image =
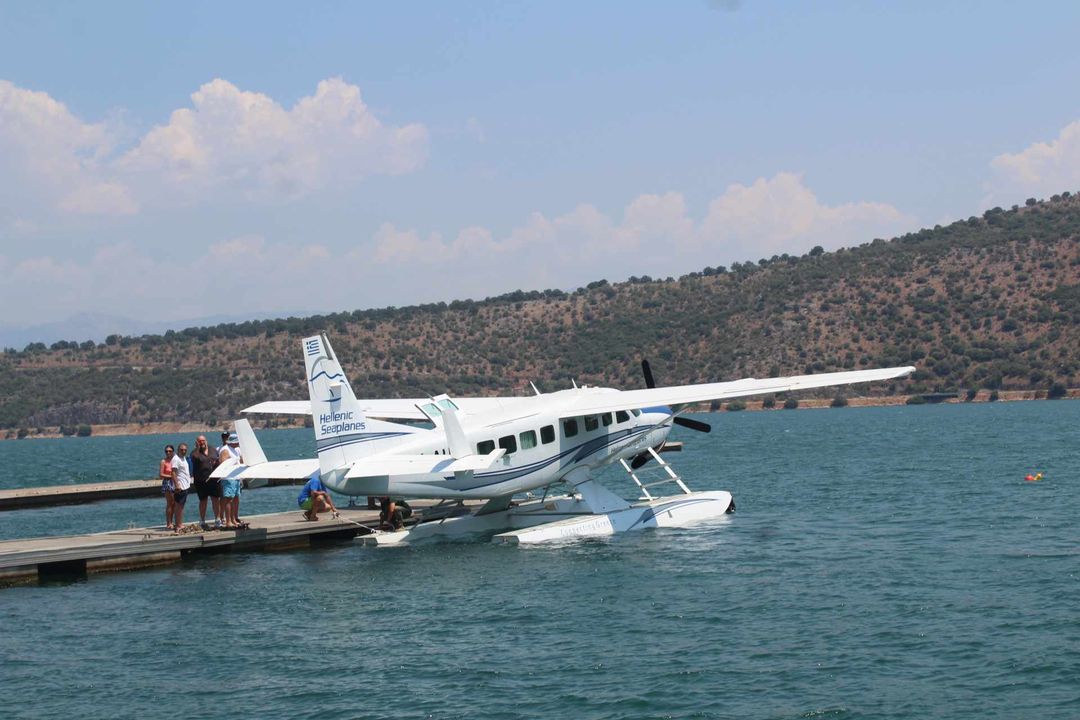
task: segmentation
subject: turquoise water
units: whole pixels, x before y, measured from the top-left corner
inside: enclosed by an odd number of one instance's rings
[[[711,525],[630,534],[614,539],[529,549],[465,543],[390,549],[342,545],[313,551],[215,556],[156,570],[93,576],[87,581],[0,590],[0,714],[4,717],[219,717],[226,714],[276,718],[655,718],[1080,718],[1080,498],[1080,401],[708,414],[715,431],[707,436],[676,429],[687,451],[669,457],[695,489],[731,489],[739,512]],[[146,475],[153,472],[162,437],[0,442],[0,486]],[[93,530],[158,520],[157,501],[140,500],[0,514],[0,537]],[[304,430],[259,433],[271,457],[311,444]],[[247,492],[244,501],[269,511],[293,508],[294,488]],[[1024,474],[1043,470],[1043,483],[1024,483]],[[65,475],[74,456],[86,470]],[[630,492],[612,473],[608,484]]]

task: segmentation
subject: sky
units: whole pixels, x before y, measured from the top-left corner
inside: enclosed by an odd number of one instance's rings
[[[0,327],[29,326],[94,313],[158,323],[222,316],[261,317],[480,298],[517,289],[576,288],[594,280],[677,276],[709,266],[860,244],[1080,187],[1080,3],[930,2],[893,3],[690,0],[675,2],[307,2],[0,2]]]

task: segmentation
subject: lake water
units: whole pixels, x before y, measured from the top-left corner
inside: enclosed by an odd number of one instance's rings
[[[691,528],[649,531],[553,547],[517,548],[478,543],[434,544],[412,548],[366,548],[353,543],[310,551],[238,554],[196,559],[162,569],[92,576],[88,581],[0,589],[0,718],[222,717],[311,718],[1078,718],[1080,706],[1080,401],[729,413],[697,416],[714,426],[710,436],[676,429],[687,450],[669,458],[694,489],[730,489],[739,511],[723,521]],[[162,444],[194,438],[154,436],[0,442],[0,487],[153,476]],[[135,500],[0,513],[0,538],[93,531],[161,522],[160,500]],[[310,454],[310,430],[259,432],[270,459]],[[245,493],[249,513],[294,509],[295,487]],[[610,471],[608,485],[632,497],[628,482]],[[1024,483],[1024,474],[1042,470],[1043,482]]]

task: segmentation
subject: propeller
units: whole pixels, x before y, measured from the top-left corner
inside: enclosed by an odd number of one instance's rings
[[[674,423],[683,427],[700,432],[708,433],[711,432],[711,426],[706,423],[700,421],[682,417],[676,415],[672,418]],[[650,364],[647,359],[642,359],[641,364],[642,371],[645,381],[646,387],[652,389],[656,387]],[[634,457],[630,464],[631,468],[635,470],[643,466],[653,457],[649,452],[643,452]],[[659,453],[661,446],[654,448]]]
[[[711,426],[703,422],[678,416],[674,416],[673,422],[678,425],[700,432],[708,433],[711,432]],[[650,364],[647,359],[643,359],[641,363],[642,370],[647,388],[651,389],[656,387]],[[646,453],[646,457],[651,457]]]

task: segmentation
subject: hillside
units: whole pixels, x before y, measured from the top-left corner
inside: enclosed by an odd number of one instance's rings
[[[465,395],[524,393],[530,380],[548,391],[576,381],[624,388],[641,387],[639,358],[650,357],[658,381],[667,384],[905,364],[920,367],[914,377],[873,391],[879,393],[954,391],[969,389],[1044,389],[1076,385],[1080,358],[1080,198],[1067,194],[1007,210],[996,208],[979,217],[830,253],[815,249],[802,257],[782,256],[695,272],[678,279],[633,278],[617,285],[600,280],[574,292],[517,292],[495,298],[213,326],[139,337],[109,337],[106,343],[59,343],[6,350],[0,358],[0,428],[69,424],[168,421],[223,422],[254,401],[306,398],[299,338],[325,330],[360,395],[411,396],[447,392]]]

